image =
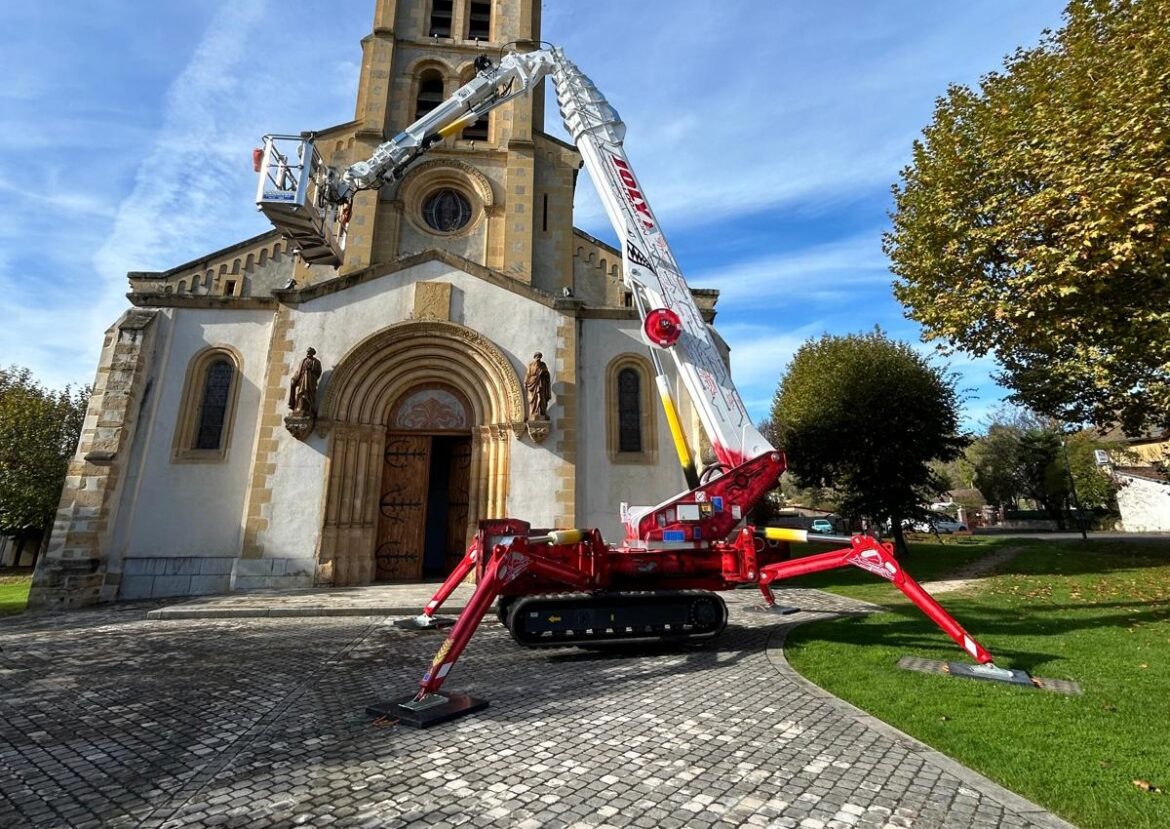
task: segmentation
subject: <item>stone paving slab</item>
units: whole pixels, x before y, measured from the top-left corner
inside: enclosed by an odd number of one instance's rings
[[[0,622],[0,827],[430,827],[574,827],[778,827],[808,829],[961,827],[1068,827],[1064,822],[797,677],[782,658],[783,635],[800,621],[872,610],[871,606],[813,591],[785,589],[777,597],[804,610],[786,617],[746,611],[756,595],[740,590],[730,595],[731,625],[719,640],[683,648],[606,651],[522,650],[490,616],[450,678],[452,687],[491,699],[490,709],[425,732],[374,724],[362,713],[368,703],[410,691],[443,638],[438,632],[401,632],[383,617],[148,619],[144,607],[21,617]]]

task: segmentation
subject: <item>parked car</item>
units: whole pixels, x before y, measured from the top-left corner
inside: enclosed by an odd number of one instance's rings
[[[951,534],[957,532],[965,532],[969,528],[964,524],[944,516],[906,523],[903,528],[917,532],[928,533]]]
[[[957,532],[964,532],[968,529],[966,525],[956,521],[945,518],[933,519],[934,530],[942,534],[949,534]]]
[[[814,533],[825,534],[832,534],[834,530],[832,523],[826,519],[816,519],[811,522],[810,531]]]

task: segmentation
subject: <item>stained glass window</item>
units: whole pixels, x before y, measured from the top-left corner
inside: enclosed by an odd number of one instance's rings
[[[437,191],[428,198],[423,207],[423,217],[429,227],[441,232],[454,232],[466,226],[470,220],[472,211],[470,202],[463,194],[453,189],[448,188]]]
[[[641,417],[641,378],[637,370],[630,368],[624,368],[618,374],[617,382],[618,392],[619,452],[642,452]]]
[[[224,432],[226,414],[234,371],[232,364],[227,360],[221,359],[209,364],[204,377],[202,400],[199,413],[199,419],[194,448],[215,450],[220,448]]]

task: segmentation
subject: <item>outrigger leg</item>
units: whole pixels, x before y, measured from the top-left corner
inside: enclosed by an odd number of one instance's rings
[[[992,655],[979,643],[926,591],[904,570],[893,554],[893,546],[866,535],[845,536],[815,536],[800,531],[766,528],[765,536],[790,541],[839,541],[849,543],[850,547],[793,560],[766,565],[760,569],[759,586],[768,604],[774,603],[769,585],[774,581],[851,565],[875,574],[891,582],[979,664],[973,666],[957,663],[948,663],[953,675],[1032,685],[1032,679],[1025,671],[1003,669],[994,665]]]
[[[400,725],[425,728],[486,708],[489,702],[460,692],[438,693],[439,689],[472,637],[487,611],[502,590],[522,573],[530,572],[580,589],[588,586],[589,576],[581,571],[555,563],[528,551],[528,538],[517,537],[506,547],[499,545],[494,549],[481,579],[466,606],[423,676],[418,693],[368,707],[366,712],[373,716],[397,719]]]
[[[448,576],[419,615],[408,619],[400,619],[390,623],[395,627],[404,629],[419,630],[449,627],[455,623],[455,619],[450,617],[439,617],[434,615],[457,587],[474,567],[478,557],[478,548],[474,542],[468,548],[464,556]]]

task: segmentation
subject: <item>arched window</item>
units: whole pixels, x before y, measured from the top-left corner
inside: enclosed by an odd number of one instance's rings
[[[610,460],[619,463],[657,463],[657,431],[658,421],[652,388],[653,368],[645,357],[633,354],[623,354],[612,360],[607,369],[606,409],[607,445]]]
[[[469,7],[468,29],[467,38],[471,40],[490,40],[491,16],[491,0],[471,0]]]
[[[195,444],[192,448],[198,450],[218,450],[222,444],[225,428],[227,407],[234,377],[234,368],[227,359],[217,359],[208,366],[205,372],[195,440]]]
[[[618,393],[618,452],[642,452],[642,420],[641,379],[637,370],[631,367],[620,369],[617,379]]]
[[[188,369],[173,447],[175,460],[194,461],[210,461],[223,460],[228,450],[239,383],[240,363],[238,355],[232,350],[220,347],[206,349],[193,357]]]
[[[452,33],[453,7],[453,0],[433,0],[428,32],[429,36],[450,38]]]
[[[442,74],[437,69],[428,69],[423,72],[419,80],[419,89],[416,104],[415,121],[427,113],[436,108],[444,99],[444,84]]]

